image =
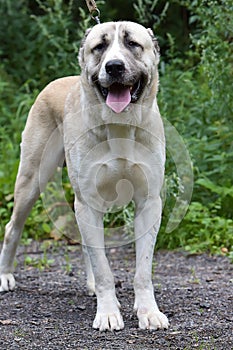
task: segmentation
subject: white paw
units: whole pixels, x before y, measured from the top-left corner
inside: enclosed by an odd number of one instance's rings
[[[0,288],[0,292],[6,292],[14,290],[15,286],[15,280],[13,274],[9,273],[4,273],[0,275],[0,283],[1,281]]]
[[[93,323],[93,327],[94,329],[98,329],[101,331],[111,330],[112,331],[116,330],[120,330],[124,328],[124,323],[121,315],[119,311],[116,312],[112,313],[108,312],[104,313],[101,313],[97,312],[96,316]]]
[[[166,316],[161,312],[159,310],[156,305],[156,307],[151,308],[143,307],[139,307],[137,311],[137,314],[139,322],[139,328],[142,329],[156,330],[157,329],[167,329],[169,325],[169,322]]]
[[[101,331],[111,330],[111,331],[123,329],[124,327],[124,323],[119,308],[119,303],[108,303],[104,302],[105,305],[101,305],[97,307],[97,311],[96,316],[93,323],[93,327],[94,329],[98,329]]]

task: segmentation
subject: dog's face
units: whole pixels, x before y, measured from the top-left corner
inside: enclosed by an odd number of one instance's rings
[[[159,50],[157,42],[153,35],[152,31],[136,23],[130,22],[110,22],[99,24],[95,26],[87,32],[79,52],[79,60],[82,72],[86,77],[89,84],[93,87],[100,102],[106,101],[106,104],[118,114],[127,107],[129,103],[136,103],[142,100],[145,96],[149,86],[153,84],[158,84],[157,73],[157,65],[159,61]]]

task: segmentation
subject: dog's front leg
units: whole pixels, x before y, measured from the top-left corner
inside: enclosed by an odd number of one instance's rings
[[[82,248],[85,264],[86,270],[87,284],[87,288],[89,296],[93,296],[95,293],[95,280],[92,268],[92,266],[89,254],[86,246],[83,241],[83,244]]]
[[[76,202],[76,215],[86,252],[89,256],[92,269],[94,275],[95,287],[95,291],[97,298],[97,312],[93,324],[93,328],[98,329],[101,331],[110,330],[119,330],[125,327],[123,321],[120,311],[120,306],[115,293],[114,279],[105,254],[104,244],[103,215],[99,212],[85,205]]]
[[[151,277],[152,267],[152,262],[155,243],[160,224],[161,212],[161,199],[157,198],[156,200],[148,200],[144,208],[138,208],[136,213],[135,222],[136,255],[136,272],[134,280],[135,300],[134,308],[137,313],[139,321],[139,328],[144,329],[149,329],[168,328],[168,319],[164,314],[160,312],[154,297],[154,290]]]

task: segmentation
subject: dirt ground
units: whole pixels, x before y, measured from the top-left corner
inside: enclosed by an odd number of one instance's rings
[[[133,311],[133,290],[132,283],[134,272],[135,260],[134,247],[130,245],[108,251],[108,255],[115,278],[117,295],[122,306],[122,312],[125,324],[124,330],[117,332],[100,332],[92,329],[92,322],[94,318],[96,306],[96,298],[86,295],[84,267],[80,246],[70,246],[62,243],[56,244],[47,242],[47,249],[36,241],[27,246],[21,246],[17,255],[18,264],[16,270],[17,289],[13,292],[0,294],[0,349],[7,350],[22,349],[26,350],[91,349],[143,349],[176,350],[211,349],[223,350],[233,349],[233,295],[232,291],[233,283],[232,267],[227,258],[217,256],[211,257],[207,255],[191,256],[181,252],[172,252],[160,251],[155,254],[153,274],[156,298],[161,310],[169,317],[170,325],[169,330],[149,331],[138,330],[137,319]]]

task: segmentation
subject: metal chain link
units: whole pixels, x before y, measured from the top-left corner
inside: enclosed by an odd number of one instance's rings
[[[92,18],[93,19],[95,20],[97,24],[100,24],[100,18],[99,20],[100,15],[100,12],[96,4],[95,0],[86,0],[86,3]]]

